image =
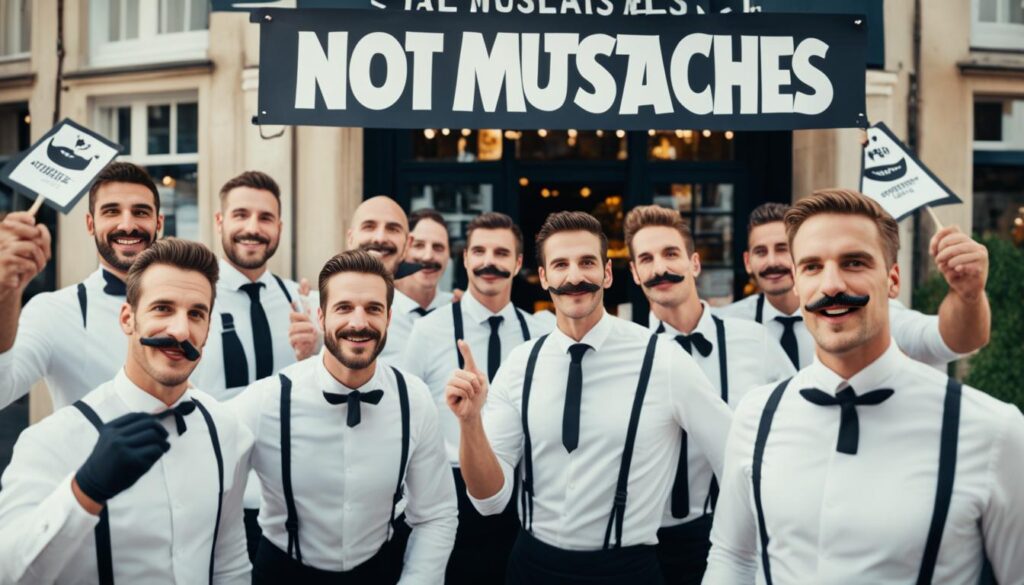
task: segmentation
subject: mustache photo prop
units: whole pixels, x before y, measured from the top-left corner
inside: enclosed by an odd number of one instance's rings
[[[196,361],[200,358],[201,354],[189,341],[185,340],[181,342],[169,337],[152,337],[150,338],[141,338],[140,342],[143,346],[158,348],[171,348],[180,349],[183,353],[185,358],[192,362]]]
[[[680,283],[686,280],[684,276],[671,273],[664,273],[656,276],[644,282],[643,287],[650,288],[663,283]]]
[[[478,276],[491,275],[506,279],[511,277],[511,272],[503,270],[494,265],[487,265],[473,270],[474,275]]]
[[[425,265],[417,263],[402,261],[399,265],[393,277],[397,280],[401,279],[421,271]]]
[[[566,284],[560,287],[551,287],[547,290],[552,294],[561,295],[569,294],[588,293],[593,293],[601,290],[601,286],[588,282],[584,281],[576,284]]]
[[[805,306],[805,310],[809,312],[816,312],[830,308],[851,307],[858,308],[866,306],[870,299],[869,295],[858,296],[845,293],[841,293],[835,296],[824,295],[819,299]]]

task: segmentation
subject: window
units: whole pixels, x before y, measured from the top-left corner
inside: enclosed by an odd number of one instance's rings
[[[1024,99],[1004,99],[989,97],[978,97],[974,104],[973,201],[973,222],[974,230],[984,235],[991,235],[1009,239],[1019,246],[1024,247]]]
[[[165,216],[164,235],[197,240],[199,236],[198,188],[197,177],[198,151],[198,106],[194,95],[159,97],[130,101],[104,100],[97,104],[97,128],[108,138],[122,145],[125,150],[119,159],[145,167],[156,182],[161,199],[161,210]]]
[[[971,40],[972,46],[976,48],[1003,50],[1024,50],[1024,2],[1020,0],[973,0],[973,18]]]
[[[31,14],[32,0],[0,0],[0,58],[20,58],[27,57],[30,51],[31,31]]]
[[[1024,99],[1008,99],[984,97],[978,97],[974,103],[974,150],[1024,150]]]
[[[209,0],[91,0],[89,4],[90,18],[90,64],[94,66],[114,66],[205,58],[208,44],[208,32]]]

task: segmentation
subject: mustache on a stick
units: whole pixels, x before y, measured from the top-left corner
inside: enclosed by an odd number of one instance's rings
[[[185,358],[191,361],[197,361],[200,357],[200,353],[187,339],[181,342],[169,337],[152,337],[148,338],[141,338],[140,343],[145,346],[157,348],[170,348],[182,350]]]

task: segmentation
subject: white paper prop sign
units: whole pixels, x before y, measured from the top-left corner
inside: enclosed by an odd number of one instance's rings
[[[860,191],[877,201],[888,213],[899,221],[922,206],[935,206],[962,202],[959,198],[919,160],[910,153],[908,149],[883,122],[867,128],[868,141],[863,152]]]
[[[0,179],[17,191],[37,197],[43,196],[47,204],[66,214],[88,190],[92,182],[102,169],[120,153],[123,148],[69,119],[64,119],[28,150],[8,163],[0,172]]]

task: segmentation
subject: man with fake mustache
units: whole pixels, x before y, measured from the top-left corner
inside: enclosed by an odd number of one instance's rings
[[[991,312],[984,290],[988,271],[988,250],[952,225],[939,231],[930,241],[930,252],[950,287],[936,317],[908,309],[896,299],[890,299],[891,330],[898,346],[912,358],[946,372],[947,363],[983,347],[989,340]],[[782,220],[789,206],[777,203],[765,203],[751,213],[748,226],[748,249],[744,254],[745,267],[762,291],[715,311],[721,315],[753,320],[766,326],[778,339],[797,368],[807,365],[813,360],[813,340],[800,313],[800,304],[794,288],[793,261]]]
[[[557,312],[557,327],[552,333],[515,347],[490,384],[465,341],[458,343],[466,366],[456,371],[446,387],[446,400],[460,422],[460,466],[470,500],[483,515],[503,513],[519,479],[519,508],[522,527],[508,562],[507,584],[653,584],[663,582],[655,550],[658,531],[679,458],[681,433],[685,430],[716,473],[720,473],[731,413],[693,360],[681,347],[635,324],[605,313],[602,293],[613,281],[606,237],[597,219],[583,212],[561,212],[550,215],[536,236],[540,282],[551,294]]]
[[[405,256],[406,261],[422,267],[409,276],[396,280],[395,287],[407,298],[415,302],[416,306],[410,309],[411,313],[408,317],[414,322],[439,307],[452,302],[452,293],[439,290],[438,283],[444,274],[450,259],[450,249],[448,228],[442,215],[433,209],[420,209],[409,214],[411,242]],[[407,309],[399,304],[395,308],[400,311]]]
[[[650,328],[676,342],[693,357],[725,403],[734,409],[749,389],[789,377],[795,372],[782,348],[763,326],[748,320],[723,318],[713,315],[708,304],[699,298],[696,283],[701,267],[690,231],[677,211],[654,205],[636,207],[627,214],[624,229],[631,260],[630,265],[634,280],[642,288],[654,315]],[[719,485],[705,457],[684,436],[674,480],[658,536],[658,553],[666,583],[673,585],[698,585],[705,571],[714,507]]]
[[[89,190],[88,211],[85,217],[86,229],[95,240],[100,267],[83,281],[56,291],[37,295],[21,309],[21,296],[30,278],[22,278],[15,289],[0,298],[0,408],[5,407],[29,392],[33,384],[41,378],[46,382],[55,409],[67,406],[113,376],[123,364],[126,348],[117,318],[125,299],[125,278],[135,259],[155,241],[163,225],[158,189],[144,169],[130,163],[114,162],[101,171]]]
[[[198,362],[208,334],[218,270],[216,256],[201,244],[171,238],[157,242],[137,256],[127,275],[126,296],[117,321],[127,341],[127,357],[114,378],[23,432],[14,448],[14,457],[3,475],[0,508],[0,583],[203,583],[244,585],[250,582],[250,565],[245,551],[241,504],[253,437],[232,412],[207,393],[190,386],[189,377]]]
[[[462,339],[487,368],[488,381],[493,378],[503,360],[520,344],[549,332],[550,328],[511,304],[513,280],[522,267],[523,253],[522,232],[508,215],[490,212],[479,215],[468,224],[466,233],[467,243],[463,258],[469,281],[468,291],[460,301],[427,316],[415,323],[402,361],[409,372],[423,379],[431,390],[439,409],[448,458],[453,470],[459,501],[459,529],[446,577],[448,584],[501,583],[518,528],[514,500],[497,516],[482,516],[469,501],[459,467],[459,422],[445,405],[445,386],[453,371],[465,366],[456,343]]]
[[[388,339],[388,327],[394,291],[391,273],[377,257],[360,250],[349,250],[329,260],[319,275],[320,325],[325,332],[324,349],[317,357],[287,367],[275,377],[256,382],[231,402],[257,438],[251,461],[264,489],[259,521],[264,531],[254,563],[253,584],[301,583],[314,585],[332,583],[385,585],[397,582],[427,585],[441,583],[456,531],[457,509],[453,483],[447,467],[436,407],[423,381],[377,360]],[[395,506],[405,497],[405,521],[412,529],[403,559],[393,537],[400,519]]]
[[[802,583],[909,583],[978,584],[986,556],[998,583],[1019,583],[1024,571],[1019,535],[1024,534],[1024,472],[1024,419],[1020,411],[904,355],[892,341],[888,299],[897,297],[900,284],[898,224],[873,200],[852,190],[823,190],[797,202],[784,218],[795,265],[795,284],[804,319],[816,345],[815,359],[788,381],[753,389],[737,408],[730,435],[705,584]]]

